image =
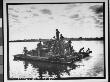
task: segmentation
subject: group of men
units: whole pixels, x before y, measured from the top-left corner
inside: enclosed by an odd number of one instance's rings
[[[62,34],[61,35],[58,29],[56,29],[56,39],[54,36],[55,40],[54,39],[52,43],[52,41],[48,41],[46,42],[47,44],[45,45],[49,46],[47,48],[51,50],[53,50],[51,51],[55,54],[59,54],[63,55],[65,53],[65,49],[68,51],[66,52],[71,52],[73,48],[73,46],[71,46],[71,42],[72,43],[70,39],[67,43],[64,43],[66,42],[62,40],[64,40],[64,38]],[[37,49],[36,47],[37,51],[37,55],[39,55],[40,56],[42,52],[43,46],[46,44],[43,45],[41,41],[37,44]],[[23,50],[26,56],[27,52],[28,52],[26,47],[24,47],[24,50]],[[65,48],[65,44],[67,44],[67,47],[69,48]],[[60,34],[60,38],[59,36]]]
[[[59,33],[60,35],[60,39],[62,40],[64,38],[62,34],[61,35],[58,29],[56,29],[56,40],[59,40]]]

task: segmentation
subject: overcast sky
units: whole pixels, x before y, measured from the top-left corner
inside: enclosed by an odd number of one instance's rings
[[[18,5],[10,5],[8,6],[9,20],[9,40],[27,39],[31,39],[48,38],[53,38],[51,37],[55,36],[55,29],[59,29],[60,33],[62,33],[64,37],[72,37],[70,38],[79,37],[102,37],[103,35],[103,4],[101,3],[82,3],[84,4],[78,3],[74,3],[76,4],[36,4]]]

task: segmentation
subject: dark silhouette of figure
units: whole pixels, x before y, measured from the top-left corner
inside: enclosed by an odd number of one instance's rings
[[[42,45],[41,40],[37,45],[38,52],[38,56],[42,55],[41,54]]]
[[[60,34],[60,39],[63,40],[64,38],[62,34]]]
[[[73,47],[72,45],[70,49],[71,53],[75,51],[73,48]]]
[[[84,52],[84,47],[80,49],[79,52],[80,54],[83,50]]]
[[[71,43],[72,43],[70,39],[68,42],[69,47],[69,51],[71,54],[71,47],[72,49]]]
[[[42,45],[41,40],[37,45],[37,47],[41,48]]]
[[[27,47],[23,47],[25,48],[23,50],[25,57],[28,52]]]
[[[55,36],[52,38],[55,39]]]
[[[60,31],[59,33],[58,29],[56,29],[56,39],[59,40],[59,35]]]
[[[89,47],[86,52],[89,53],[90,51]]]

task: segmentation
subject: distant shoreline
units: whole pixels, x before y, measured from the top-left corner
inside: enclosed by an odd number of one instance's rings
[[[100,41],[104,40],[103,36],[102,38],[64,38],[64,40],[68,40],[67,41],[69,40],[74,41]],[[43,42],[48,41],[53,39],[26,39],[24,40],[18,40],[8,41],[11,42],[37,42],[42,41]]]

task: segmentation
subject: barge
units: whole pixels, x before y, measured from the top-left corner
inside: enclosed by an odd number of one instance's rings
[[[37,45],[36,49],[28,50],[27,47],[24,47],[23,52],[23,54],[20,54],[14,55],[14,60],[23,60],[34,61],[49,62],[53,63],[66,64],[70,64],[75,62],[80,61],[85,58],[90,56],[90,52],[91,53],[93,52],[88,48],[85,53],[84,48],[84,47],[82,48],[77,52],[74,50],[72,45],[70,44],[72,44],[71,40],[66,41],[62,35],[61,33],[60,37],[59,39],[59,35],[58,33],[60,32],[57,32],[58,30],[57,28],[56,32],[56,39],[54,36],[54,38],[47,41],[43,42],[40,41]]]

